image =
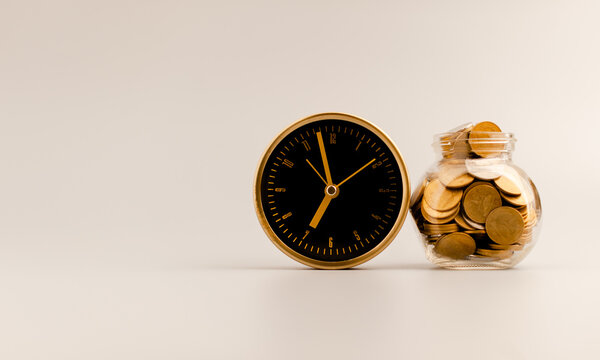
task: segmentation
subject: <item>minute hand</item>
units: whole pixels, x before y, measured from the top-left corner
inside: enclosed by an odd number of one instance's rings
[[[364,165],[352,174],[338,184],[336,185],[339,187],[344,183],[357,174],[368,166],[376,160],[375,158]]]
[[[325,172],[327,183],[329,185],[333,184],[329,166],[325,150],[324,143],[321,132],[320,131],[316,133],[319,147]]]

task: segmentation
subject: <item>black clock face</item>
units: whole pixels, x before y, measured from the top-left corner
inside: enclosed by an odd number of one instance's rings
[[[259,178],[260,200],[265,219],[277,239],[290,251],[319,262],[346,262],[369,253],[383,241],[391,241],[390,235],[399,217],[404,218],[403,199],[405,174],[401,172],[398,161],[384,140],[373,131],[362,125],[360,121],[351,121],[335,119],[325,119],[307,123],[297,128],[281,139],[267,156]]]

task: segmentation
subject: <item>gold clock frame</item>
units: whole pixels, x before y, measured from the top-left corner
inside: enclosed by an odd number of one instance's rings
[[[261,157],[256,173],[254,184],[254,205],[260,224],[269,238],[277,248],[291,258],[305,265],[319,269],[341,269],[354,267],[370,260],[383,251],[394,239],[405,221],[408,211],[410,196],[410,186],[407,168],[401,155],[394,143],[383,131],[369,121],[353,115],[342,113],[330,112],[311,115],[292,124],[275,137]],[[380,138],[389,148],[399,166],[403,185],[402,202],[399,214],[392,228],[385,238],[375,247],[368,252],[355,258],[341,261],[325,261],[312,259],[301,254],[286,245],[275,233],[267,221],[261,198],[261,179],[268,159],[275,148],[287,135],[302,126],[322,120],[345,120],[367,128]]]

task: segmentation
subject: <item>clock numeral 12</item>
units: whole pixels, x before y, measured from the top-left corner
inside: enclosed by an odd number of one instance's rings
[[[330,144],[336,144],[336,133],[330,133]]]

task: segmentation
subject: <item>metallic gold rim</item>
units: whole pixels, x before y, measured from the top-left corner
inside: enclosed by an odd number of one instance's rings
[[[393,142],[383,131],[373,124],[359,117],[347,114],[331,112],[316,114],[297,121],[280,133],[271,143],[264,153],[258,166],[256,173],[254,185],[254,205],[260,224],[271,241],[284,253],[291,258],[305,265],[320,269],[341,269],[354,267],[371,259],[383,251],[394,239],[405,221],[408,212],[410,192],[410,185],[407,170],[403,158]],[[272,152],[282,139],[299,127],[321,120],[345,120],[367,128],[380,138],[388,147],[394,156],[399,166],[403,187],[402,202],[399,214],[392,228],[388,234],[375,248],[360,256],[352,259],[341,261],[322,261],[312,259],[298,253],[286,245],[279,239],[270,226],[266,218],[261,199],[261,181],[266,162]]]

